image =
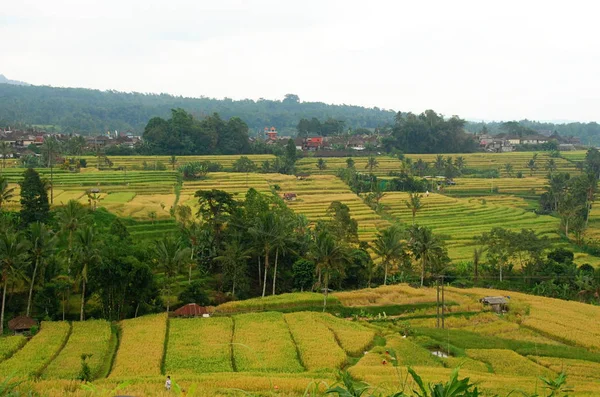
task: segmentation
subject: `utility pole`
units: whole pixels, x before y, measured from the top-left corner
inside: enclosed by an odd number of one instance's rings
[[[436,328],[440,328],[440,294],[439,283],[439,279],[436,279],[436,288],[437,292],[436,307]]]
[[[442,320],[442,329],[446,328],[445,327],[445,307],[444,280],[444,276],[441,276],[442,290],[442,316],[441,314]]]

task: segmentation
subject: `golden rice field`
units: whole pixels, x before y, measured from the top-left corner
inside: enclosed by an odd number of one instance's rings
[[[161,375],[161,364],[164,354],[164,344],[167,328],[167,319],[166,314],[159,314],[121,321],[121,326],[122,332],[119,347],[110,376],[114,378],[140,377],[157,375]]]
[[[94,377],[98,377],[102,375],[102,370],[112,358],[111,343],[112,334],[110,323],[103,320],[90,320],[85,322],[74,322],[72,325],[72,331],[66,344],[59,354],[50,364],[44,372],[43,376],[47,378],[76,379],[79,374],[82,354],[87,354],[91,356],[86,360]]]
[[[40,332],[36,335],[18,351],[8,359],[0,363],[0,377],[5,378],[11,376],[26,378],[40,375],[48,364],[50,363],[61,350],[68,337],[71,330],[70,324],[66,322],[42,322]]]
[[[498,394],[503,395],[516,390],[534,393],[538,376],[553,378],[565,369],[573,396],[592,396],[600,394],[600,368],[599,307],[511,292],[482,289],[461,289],[448,287],[446,299],[455,301],[473,315],[450,315],[446,320],[447,331],[434,329],[434,320],[426,313],[412,313],[413,318],[407,318],[415,331],[407,337],[402,336],[392,321],[374,322],[352,321],[317,312],[289,312],[285,314],[276,311],[194,319],[169,319],[164,315],[153,315],[121,322],[122,333],[112,372],[108,378],[97,379],[94,383],[99,390],[112,390],[125,379],[131,381],[118,394],[163,396],[162,387],[166,373],[184,388],[199,387],[201,396],[235,395],[233,389],[286,396],[302,396],[307,389],[316,395],[335,382],[335,369],[345,366],[355,379],[366,381],[383,391],[396,391],[404,381],[411,388],[415,386],[407,375],[406,367],[411,365],[425,381],[445,381],[454,367],[461,366],[460,376],[471,378],[486,395]],[[21,387],[31,387],[49,396],[87,396],[71,378],[78,367],[77,354],[92,350],[100,356],[107,350],[110,329],[105,322],[93,320],[81,323],[74,322],[71,330],[68,323],[43,323],[41,331],[11,357],[0,364],[0,374],[6,376],[6,369],[17,370],[18,377],[26,381]],[[418,303],[435,297],[435,289],[396,285],[335,294],[340,304],[347,306],[381,305]],[[485,295],[510,295],[510,312],[503,316],[487,311],[477,300]],[[293,307],[289,302],[304,297],[283,295],[278,298],[286,311]],[[21,344],[12,337],[0,338],[0,349]],[[431,354],[437,350],[451,352],[448,358]],[[41,375],[41,379],[27,379],[33,375]],[[271,310],[276,309],[276,302],[272,302]]]
[[[443,154],[444,158],[451,157],[455,159],[460,156],[465,160],[465,167],[486,170],[498,170],[502,177],[509,176],[504,168],[507,163],[512,164],[512,176],[521,171],[525,177],[530,177],[530,170],[525,166],[533,156],[534,152],[511,152],[509,153],[483,153]],[[338,168],[346,168],[346,158],[323,158],[326,162],[326,169],[320,171],[317,166],[318,156],[300,159],[297,164],[299,169],[305,172],[325,174],[334,174]],[[376,176],[386,176],[391,172],[399,172],[402,168],[401,161],[396,158],[388,156],[377,156],[378,166],[372,170]],[[544,168],[550,157],[547,152],[538,152],[536,163],[537,169],[533,171],[534,176],[544,177],[548,171]],[[405,156],[415,162],[420,159],[428,163],[430,168],[432,168],[438,154],[409,154]],[[570,172],[577,172],[575,165],[571,162],[562,158],[554,158],[559,171]],[[355,162],[355,168],[360,171],[368,172],[367,163],[368,157],[364,156],[352,157]],[[569,159],[580,158],[586,152],[564,152]]]

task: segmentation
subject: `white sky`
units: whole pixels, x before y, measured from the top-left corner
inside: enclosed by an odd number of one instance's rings
[[[436,1],[230,0],[194,1],[172,0],[0,0],[0,74],[34,84],[147,92],[163,92],[187,96],[281,99],[286,93],[296,93],[302,100],[352,104],[418,112],[431,108],[448,116],[456,114],[464,118],[492,120],[514,119],[600,121],[600,3],[592,1],[466,1],[450,0]]]

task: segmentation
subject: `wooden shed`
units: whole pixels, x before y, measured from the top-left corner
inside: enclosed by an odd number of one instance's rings
[[[8,321],[8,328],[16,334],[26,332],[31,330],[31,328],[38,325],[37,321],[30,317],[24,316],[18,316]]]
[[[488,296],[479,300],[482,304],[491,306],[493,310],[497,313],[502,313],[508,311],[508,297],[498,296]]]
[[[201,306],[195,303],[191,303],[183,306],[173,312],[173,316],[180,317],[209,317],[210,313],[208,308],[204,306]]]

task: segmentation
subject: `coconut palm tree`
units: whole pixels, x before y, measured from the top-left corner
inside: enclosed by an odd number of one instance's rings
[[[326,308],[329,288],[329,281],[332,273],[337,272],[343,274],[345,264],[348,260],[348,255],[345,246],[336,241],[332,234],[325,229],[317,232],[311,251],[311,257],[315,262],[317,271],[322,275],[322,286],[324,289],[324,295],[323,312]]]
[[[13,198],[15,197],[15,188],[10,188],[8,184],[8,180],[0,175],[0,211],[2,210],[2,206]]]
[[[169,163],[172,167],[172,170],[175,170],[175,167],[177,163],[177,157],[175,155],[171,155],[169,159]]]
[[[180,270],[183,263],[187,261],[190,254],[190,249],[182,246],[181,242],[170,237],[165,237],[161,240],[155,241],[154,250],[155,258],[159,265],[164,275],[167,295],[167,314],[170,309],[171,287],[172,278],[179,273]]]
[[[397,262],[402,258],[406,256],[405,244],[402,241],[402,232],[398,226],[394,225],[378,233],[372,247],[374,253],[381,258],[381,262],[384,268],[384,285],[387,285],[387,278],[390,266]]]
[[[52,255],[56,244],[56,238],[53,232],[44,224],[40,222],[36,222],[29,225],[29,240],[31,244],[30,249],[30,257],[33,261],[33,271],[30,280],[30,284],[27,307],[26,316],[29,316],[30,312],[33,293],[33,289],[35,284],[38,271],[42,271],[46,264],[47,259]]]
[[[8,142],[4,141],[0,142],[0,154],[2,157],[2,164],[1,162],[2,167],[0,170],[0,175],[2,175],[4,170],[6,167],[6,162],[8,155],[10,152],[10,146]]]
[[[6,295],[8,284],[22,277],[22,268],[26,265],[28,257],[28,243],[21,233],[16,232],[12,230],[5,230],[0,236],[0,264],[1,278],[3,290],[2,295],[2,302],[0,318],[0,335],[2,335],[4,330],[3,326],[4,322]]]
[[[440,174],[444,171],[446,164],[443,155],[439,154],[441,155],[437,155],[434,162],[434,167],[436,171]]]
[[[53,204],[53,170],[54,164],[56,157],[60,150],[60,143],[55,137],[51,136],[45,138],[43,143],[41,147],[41,151],[45,158],[47,165],[50,169],[50,192],[51,190],[50,199],[50,203]]]
[[[475,284],[478,280],[479,276],[479,265],[481,261],[484,252],[485,252],[486,248],[484,247],[475,247],[473,251],[473,256],[474,276],[474,280]]]
[[[57,217],[58,223],[61,229],[61,232],[67,235],[68,247],[66,254],[68,259],[68,269],[70,272],[70,267],[74,253],[74,235],[79,228],[87,222],[89,215],[87,211],[83,205],[77,201],[71,200],[64,206],[60,207],[57,211]]]
[[[259,215],[254,226],[249,228],[249,232],[254,238],[257,244],[260,248],[262,254],[264,254],[264,273],[262,297],[264,297],[266,293],[266,286],[267,274],[270,266],[269,259],[270,254],[274,247],[275,246],[274,241],[278,239],[282,231],[281,228],[281,223],[276,218],[278,217],[271,211]]]
[[[529,168],[530,172],[530,176],[532,176],[534,171],[537,170],[538,166],[537,168],[536,158],[535,157],[531,159],[526,163],[526,167]]]
[[[416,193],[410,193],[409,196],[409,200],[405,200],[405,203],[407,207],[411,210],[412,214],[412,222],[413,226],[415,223],[415,221],[416,213],[425,206],[424,205],[421,201],[422,195],[423,194]]]
[[[369,173],[372,173],[374,168],[377,168],[379,165],[379,163],[375,156],[370,156],[367,161],[365,168],[369,169]]]
[[[510,163],[505,163],[504,165],[504,169],[507,175],[510,177],[512,176],[513,169],[513,165]]]
[[[557,166],[556,162],[553,158],[549,158],[544,168],[549,171],[549,174],[552,175],[555,170],[556,172]]]
[[[88,275],[91,267],[96,265],[100,259],[100,254],[96,246],[95,232],[92,226],[85,226],[76,234],[77,246],[77,258],[79,263],[78,276],[81,282],[81,298],[80,321],[84,321],[85,296],[88,279]]]
[[[409,230],[410,239],[409,240],[409,247],[412,252],[414,257],[421,262],[421,286],[423,286],[425,273],[428,266],[439,263],[442,263],[447,260],[447,254],[440,239],[434,235],[431,229],[423,226],[413,225]]]
[[[454,164],[459,171],[462,171],[466,164],[466,162],[463,156],[459,156],[454,160]]]
[[[234,238],[229,242],[225,243],[220,255],[214,259],[222,263],[224,275],[231,279],[232,285],[232,296],[235,296],[236,288],[240,280],[245,276],[247,267],[246,266],[246,262],[250,257],[250,250],[245,247],[240,238]]]

